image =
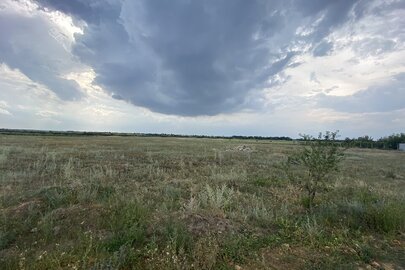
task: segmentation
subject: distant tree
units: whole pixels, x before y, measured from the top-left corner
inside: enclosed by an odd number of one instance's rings
[[[289,156],[285,166],[288,175],[293,182],[301,186],[307,193],[306,202],[310,210],[312,210],[314,200],[317,193],[326,186],[331,174],[338,169],[338,166],[344,156],[343,152],[344,150],[336,140],[338,136],[338,131],[333,132],[327,131],[324,133],[319,133],[318,137],[315,138],[309,135],[300,135],[303,140],[303,147],[297,152]],[[298,172],[295,174],[292,172]]]
[[[405,143],[405,133],[399,133],[397,134],[393,134],[389,136],[385,137],[379,139],[378,142],[384,145],[384,148],[393,149],[397,149],[399,143]]]
[[[355,139],[352,139],[348,137],[347,136],[344,140],[344,143],[346,147],[352,147],[354,145],[355,141]]]
[[[373,148],[375,145],[374,140],[371,136],[367,135],[363,135],[365,136],[358,137],[357,139],[354,139],[354,146],[356,146],[362,148]]]

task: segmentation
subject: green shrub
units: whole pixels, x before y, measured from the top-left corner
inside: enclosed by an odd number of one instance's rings
[[[235,263],[243,263],[247,258],[251,257],[257,253],[261,248],[270,246],[278,241],[277,235],[271,235],[261,236],[249,234],[228,234],[225,238],[220,245],[221,255],[220,253],[222,261],[231,261]]]
[[[320,214],[330,225],[341,224],[353,229],[369,230],[384,233],[389,233],[403,230],[405,227],[405,202],[403,199],[391,198],[386,198],[369,191],[362,191],[357,193],[355,197],[347,200],[332,202],[328,205],[320,209]]]
[[[37,193],[37,197],[39,197],[45,204],[49,209],[55,209],[64,206],[77,203],[77,190],[71,187],[70,187],[51,186],[53,187],[46,187],[42,189]]]
[[[10,230],[6,231],[5,230],[1,230],[0,233],[0,250],[2,250],[6,248],[12,243],[16,240],[16,236],[15,232]]]
[[[392,232],[399,231],[405,228],[405,201],[381,201],[381,202],[374,204],[368,206],[365,214],[364,219],[366,223],[369,228],[379,232]]]
[[[306,205],[312,210],[312,208],[316,193],[325,188],[327,184],[328,177],[330,174],[338,169],[338,165],[343,158],[343,150],[336,141],[339,131],[333,132],[326,131],[325,134],[319,133],[318,139],[308,135],[300,135],[303,137],[304,145],[299,152],[290,155],[284,167],[285,171],[291,180],[299,185],[307,191],[307,202],[303,204]],[[295,166],[298,170],[294,170],[297,174],[294,175],[291,166]]]
[[[220,187],[211,187],[211,186],[207,184],[201,193],[197,194],[200,196],[198,196],[199,202],[202,207],[213,209],[217,209],[224,210],[228,209],[231,205],[235,193],[232,188],[228,188],[225,184]]]
[[[163,242],[167,244],[169,243],[174,249],[176,253],[185,252],[191,252],[193,240],[191,235],[184,224],[174,220],[170,219],[169,221],[164,224],[164,227],[162,232]]]
[[[369,245],[362,243],[364,244],[358,245],[357,246],[357,254],[361,260],[365,263],[370,263],[375,257],[376,256],[374,251]]]
[[[107,214],[106,219],[107,226],[111,234],[104,242],[104,247],[109,251],[118,251],[123,245],[136,246],[142,246],[146,240],[147,210],[143,206],[136,202],[117,202],[110,210]]]
[[[116,188],[114,186],[110,185],[102,184],[96,181],[90,181],[90,183],[84,185],[80,185],[75,188],[78,190],[77,194],[77,198],[80,202],[103,201],[107,200],[113,196],[116,192]]]

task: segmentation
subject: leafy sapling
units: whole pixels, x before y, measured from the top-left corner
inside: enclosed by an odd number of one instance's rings
[[[284,167],[289,178],[295,183],[300,185],[305,190],[307,195],[306,200],[309,209],[312,210],[315,197],[318,192],[326,187],[331,178],[332,173],[338,170],[338,166],[344,156],[344,150],[337,141],[338,135],[338,131],[333,132],[327,131],[324,134],[320,132],[317,138],[309,135],[301,135],[303,142],[303,147],[297,152],[289,156]]]

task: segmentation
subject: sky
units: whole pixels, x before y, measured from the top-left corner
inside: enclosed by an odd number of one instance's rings
[[[192,134],[219,135],[297,136],[301,133],[316,135],[320,131],[339,130],[342,137],[355,137],[367,135],[377,138],[394,133],[405,132],[405,0],[151,0],[0,0],[0,128]]]

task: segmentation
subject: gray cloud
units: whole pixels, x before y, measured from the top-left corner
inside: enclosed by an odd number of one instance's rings
[[[55,28],[54,30],[45,19],[38,16],[19,16],[14,13],[0,13],[0,63],[3,62],[13,69],[18,69],[33,81],[41,83],[47,86],[51,89],[61,98],[69,100],[80,98],[81,93],[79,87],[75,81],[65,79],[60,77],[63,73],[78,65],[72,61],[70,53],[62,46],[58,40],[57,35],[60,34]]]
[[[373,86],[349,96],[337,96],[321,94],[317,95],[317,101],[319,106],[324,107],[331,108],[338,111],[354,113],[373,112],[385,112],[402,109],[405,109],[405,73],[400,73],[400,74],[393,76],[389,81],[379,85]]]
[[[305,0],[296,0],[294,5],[303,15],[307,17],[322,16],[321,20],[316,27],[316,31],[313,31],[310,37],[312,37],[314,41],[318,41],[328,34],[334,28],[340,25],[345,22],[348,18],[351,10],[357,6],[360,1],[352,0],[341,0],[337,1],[329,0],[328,1],[322,0],[313,0],[309,1]],[[358,14],[358,16],[362,16],[364,14]]]
[[[396,47],[397,43],[395,40],[382,38],[380,37],[375,37],[373,38],[367,38],[357,41],[353,44],[353,50],[357,52],[356,53],[362,57],[375,56],[377,56],[383,53],[391,51]]]
[[[49,8],[54,10],[58,10],[67,14],[73,15],[77,18],[85,21],[88,23],[98,23],[103,20],[110,19],[115,20],[120,13],[121,7],[121,0],[70,0],[66,1],[54,0],[36,0],[34,1],[44,8]]]
[[[317,57],[319,57],[327,55],[332,51],[333,47],[333,43],[331,42],[330,42],[323,41],[318,44],[317,44],[313,50],[313,55]]]
[[[281,71],[295,54],[287,51],[281,54],[271,55],[271,51],[265,47],[264,40],[272,36],[271,30],[283,27],[280,13],[268,16],[269,8],[267,4],[251,1],[218,2],[214,5],[204,1],[200,2],[174,1],[169,2],[143,1],[138,2],[128,1],[123,4],[120,17],[113,21],[105,21],[99,24],[90,26],[85,34],[77,39],[77,45],[74,52],[86,63],[92,66],[97,74],[96,82],[102,85],[115,96],[158,112],[183,115],[210,115],[237,110],[245,104],[245,98],[248,93],[264,87],[268,77]]]
[[[328,53],[333,45],[321,40],[334,29],[348,20],[351,11],[359,1],[347,0],[338,1],[328,0],[305,1],[301,0],[278,1],[246,0],[195,1],[183,0],[167,1],[143,0],[136,1],[116,0],[74,0],[68,1],[46,0],[35,0],[44,10],[53,9],[61,11],[87,23],[83,35],[77,35],[73,52],[83,63],[92,67],[96,73],[95,83],[102,85],[112,96],[161,113],[192,116],[197,115],[211,115],[235,111],[245,107],[253,102],[247,100],[254,92],[260,99],[260,90],[267,86],[271,86],[272,76],[282,73],[286,67],[293,67],[294,56],[306,51],[308,47],[313,49],[314,55],[322,56]],[[56,78],[55,73],[48,81],[31,66],[25,67],[20,63],[25,74],[34,73],[30,77],[47,85],[60,95],[67,92],[70,83]],[[296,31],[298,27],[312,27],[313,31],[307,35],[297,35]]]

